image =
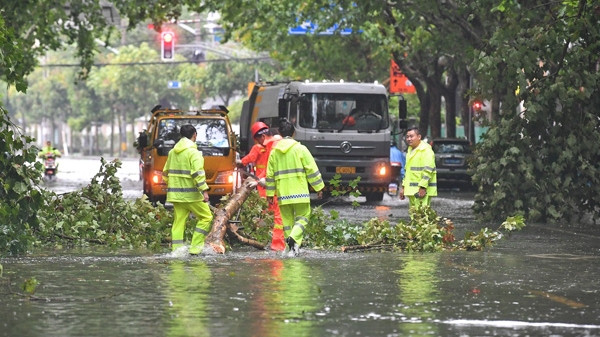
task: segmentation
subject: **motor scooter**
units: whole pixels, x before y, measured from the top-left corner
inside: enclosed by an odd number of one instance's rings
[[[44,178],[50,181],[56,179],[57,167],[56,158],[55,154],[51,153],[46,153],[44,156]]]
[[[391,168],[392,176],[396,178],[392,180],[388,186],[388,195],[392,196],[393,197],[398,195],[400,186],[401,185],[401,181],[399,181],[400,171],[402,167],[401,163],[399,162],[391,162]]]

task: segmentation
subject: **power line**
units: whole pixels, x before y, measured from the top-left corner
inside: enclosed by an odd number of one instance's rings
[[[254,63],[262,61],[271,61],[271,57],[256,57],[254,58],[245,58],[223,59],[217,59],[198,61],[173,61],[165,62],[161,61],[143,62],[134,62],[112,63],[96,63],[92,65],[98,67],[111,66],[133,66],[156,65],[170,65],[187,64],[191,63],[194,64],[205,63],[228,62],[245,62]],[[81,64],[44,64],[38,66],[42,67],[81,67]]]

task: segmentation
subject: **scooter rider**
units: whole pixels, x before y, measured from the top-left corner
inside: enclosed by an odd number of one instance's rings
[[[61,152],[55,148],[51,146],[51,141],[47,141],[45,146],[38,152],[38,157],[44,159],[45,159],[48,154],[52,154],[56,157],[61,157]]]
[[[53,156],[56,158],[61,157],[61,152],[57,149],[53,147],[52,146],[51,141],[47,140],[46,144],[38,153],[38,157],[45,160],[46,159],[51,156]],[[56,164],[56,169],[58,166],[58,164]]]

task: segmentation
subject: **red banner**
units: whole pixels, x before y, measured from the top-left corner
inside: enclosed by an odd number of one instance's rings
[[[409,79],[403,74],[398,66],[392,58],[391,62],[390,73],[390,81],[389,94],[416,93],[415,87],[414,87]]]

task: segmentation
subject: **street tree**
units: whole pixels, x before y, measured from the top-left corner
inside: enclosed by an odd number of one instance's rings
[[[6,0],[0,6],[0,68],[0,77],[9,86],[14,86],[20,92],[27,91],[27,77],[34,69],[38,63],[38,58],[44,55],[50,50],[56,50],[72,44],[77,44],[77,56],[81,61],[82,69],[81,74],[86,75],[92,64],[96,47],[96,38],[106,41],[115,31],[104,16],[101,1],[67,0],[51,1],[47,0],[26,2],[18,0]],[[43,206],[44,200],[37,186],[40,180],[41,164],[33,165],[38,150],[30,145],[33,139],[22,134],[22,130],[9,119],[8,111],[0,105],[0,152],[9,155],[0,157],[0,215],[3,220],[1,225],[0,252],[22,253],[28,248],[32,238],[31,233],[40,227],[36,211]],[[136,20],[130,22],[134,25],[148,17],[158,21],[165,21],[169,15],[174,13],[169,1],[159,1],[155,7],[133,5],[128,1],[117,1],[123,15],[129,15]]]
[[[301,16],[303,7],[307,2],[282,2],[265,0],[252,3],[242,3],[229,0],[227,1],[206,1],[199,5],[194,6],[198,11],[213,10],[220,12],[225,32],[225,39],[238,41],[255,50],[267,51],[272,58],[282,63],[285,69],[283,75],[291,79],[336,80],[343,79],[349,81],[383,81],[389,74],[389,65],[390,55],[377,45],[371,44],[363,33],[358,30],[348,35],[323,35],[310,33],[302,35],[290,35],[289,29],[301,26],[308,17]],[[283,80],[275,78],[265,80]]]
[[[491,12],[501,16],[500,29],[495,32],[482,48],[474,65],[478,72],[479,90],[483,96],[492,100],[492,118],[489,132],[478,149],[474,164],[474,180],[480,189],[475,201],[475,211],[485,219],[495,219],[509,213],[520,212],[535,221],[557,221],[561,219],[575,219],[591,214],[596,220],[600,214],[600,169],[597,163],[600,156],[600,57],[600,5],[593,1],[574,1],[552,2],[532,1],[525,5],[504,1],[492,8]]]
[[[138,47],[130,45],[121,48],[118,55],[110,55],[106,61],[108,65],[97,69],[89,76],[88,85],[95,90],[96,95],[101,96],[110,110],[110,122],[117,121],[118,137],[121,152],[126,149],[127,144],[133,143],[134,135],[126,135],[126,125],[132,125],[135,119],[147,113],[155,105],[161,103],[167,107],[187,105],[187,100],[176,90],[168,89],[168,81],[177,79],[178,65],[167,65],[163,66],[147,64],[159,58],[158,52],[144,42]],[[114,148],[112,136],[111,138],[111,153]]]
[[[213,60],[207,63],[204,75],[204,83],[209,97],[218,97],[223,101],[225,106],[229,106],[232,97],[247,94],[248,82],[253,81],[255,76],[253,67],[245,62],[227,61],[229,62],[220,62]]]

